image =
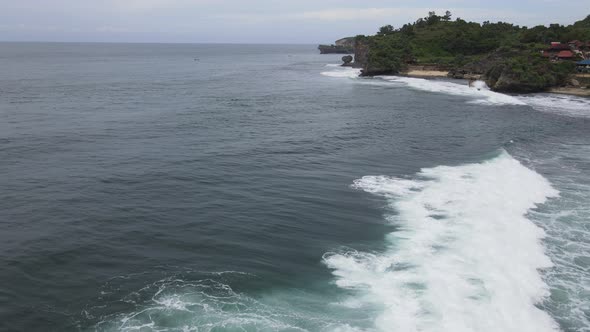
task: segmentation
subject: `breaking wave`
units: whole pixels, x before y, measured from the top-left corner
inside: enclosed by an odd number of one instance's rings
[[[481,163],[450,167],[443,166],[421,170],[414,178],[406,179],[383,176],[366,176],[354,182],[354,187],[385,198],[390,209],[387,218],[399,230],[387,235],[388,249],[382,253],[348,251],[324,254],[324,262],[333,272],[338,286],[355,292],[350,301],[360,308],[377,306],[381,308],[374,322],[375,329],[382,331],[532,331],[558,331],[557,323],[537,306],[549,293],[548,287],[541,278],[540,269],[550,268],[553,264],[545,254],[541,241],[545,233],[527,218],[529,211],[558,193],[545,178],[524,166],[503,150],[499,156]]]
[[[528,105],[539,111],[556,114],[574,117],[579,117],[590,118],[590,98],[579,97],[566,95],[550,94],[537,94],[535,95],[519,96],[519,99]]]
[[[329,64],[325,66],[333,69],[329,71],[327,71],[321,72],[321,75],[329,77],[338,78],[358,78],[360,74],[360,69],[348,67],[343,67],[339,65],[331,64]]]
[[[380,76],[378,77],[385,85],[398,86],[404,86],[417,90],[466,97],[470,99],[467,103],[486,105],[512,105],[529,106],[539,111],[561,115],[576,117],[581,117],[590,118],[590,98],[553,94],[508,95],[491,91],[484,82],[479,81],[475,82],[476,87],[469,87],[467,83],[457,83],[452,81],[436,79],[429,79],[395,76]],[[340,67],[339,65],[331,64],[325,66],[334,69],[320,73],[325,76],[339,78],[358,78],[361,70],[348,67]],[[379,84],[372,80],[358,80],[365,84]]]
[[[381,78],[387,81],[399,84],[402,84],[415,89],[438,93],[442,93],[472,98],[475,99],[469,102],[474,103],[492,105],[526,105],[524,102],[513,96],[494,92],[490,90],[483,82],[475,82],[479,83],[479,87],[470,87],[466,84],[458,84],[453,82],[441,80],[432,80],[417,78],[390,76],[383,76]]]

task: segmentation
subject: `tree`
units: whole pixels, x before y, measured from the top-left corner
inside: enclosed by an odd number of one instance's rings
[[[404,35],[409,36],[413,36],[414,34],[414,29],[412,25],[410,24],[404,24],[400,30],[400,32]]]
[[[447,10],[445,13],[445,15],[443,17],[443,21],[447,21],[446,22],[450,21],[452,16],[451,12]]]
[[[391,34],[395,31],[393,26],[391,25],[385,25],[380,28],[378,33],[377,34],[382,36]]]
[[[441,18],[440,16],[437,16],[435,11],[430,11],[428,15],[429,15],[426,19],[427,24],[429,25],[433,25],[439,22],[440,22]]]

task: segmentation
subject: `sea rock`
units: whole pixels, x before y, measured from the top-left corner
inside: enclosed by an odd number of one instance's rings
[[[448,77],[456,79],[465,79],[467,74],[468,74],[467,71],[459,69],[453,69],[449,71]]]
[[[525,82],[517,78],[514,72],[513,72],[506,66],[500,65],[491,69],[486,76],[485,82],[489,86],[491,90],[498,92],[513,93],[531,93],[544,91],[547,87]]]
[[[344,67],[352,67],[352,63],[354,59],[353,56],[349,55],[347,55],[342,57],[343,64],[341,65]]]

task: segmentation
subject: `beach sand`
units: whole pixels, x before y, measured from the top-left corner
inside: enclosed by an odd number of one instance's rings
[[[577,88],[571,87],[562,87],[558,88],[553,88],[548,91],[551,93],[564,94],[580,96],[590,97],[590,89]]]
[[[406,75],[404,76],[417,77],[447,77],[449,73],[448,71],[427,70],[416,70],[414,69],[402,74]]]

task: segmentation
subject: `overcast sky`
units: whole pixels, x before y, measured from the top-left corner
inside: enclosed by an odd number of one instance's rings
[[[314,43],[331,42],[341,37],[362,34],[373,34],[382,25],[391,24],[397,27],[427,15],[429,9],[441,14],[448,8],[455,17],[481,22],[487,20],[512,22],[517,24],[530,26],[552,22],[566,24],[582,19],[590,13],[590,0],[488,0],[411,1],[381,0],[220,0],[0,0],[0,41],[75,41],[126,42],[249,43]]]

